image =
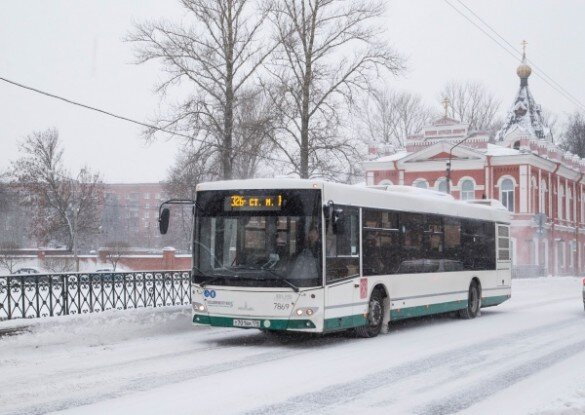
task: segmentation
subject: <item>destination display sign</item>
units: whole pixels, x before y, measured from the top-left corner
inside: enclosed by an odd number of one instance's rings
[[[278,194],[279,195],[233,195],[227,196],[224,200],[224,211],[280,211],[283,205],[284,199],[282,195]]]

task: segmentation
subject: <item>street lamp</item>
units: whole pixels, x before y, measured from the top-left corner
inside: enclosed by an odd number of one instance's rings
[[[463,143],[471,137],[471,135],[468,135],[468,136],[451,147],[449,151],[449,157],[446,166],[446,170],[447,190],[447,194],[451,194],[451,190],[450,183],[451,175],[452,153],[454,149]]]

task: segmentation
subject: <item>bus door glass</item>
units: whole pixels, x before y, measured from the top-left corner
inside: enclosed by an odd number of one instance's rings
[[[340,205],[334,205],[332,211],[333,213],[327,224],[325,249],[326,257],[326,281],[327,287],[326,306],[335,311],[335,316],[348,316],[354,314],[353,304],[357,302],[359,295],[359,287],[355,287],[355,281],[360,275],[359,208]]]

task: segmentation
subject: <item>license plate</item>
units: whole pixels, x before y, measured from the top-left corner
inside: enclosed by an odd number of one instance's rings
[[[260,321],[258,320],[237,319],[234,319],[233,322],[233,326],[236,327],[240,327],[259,328],[260,326]]]

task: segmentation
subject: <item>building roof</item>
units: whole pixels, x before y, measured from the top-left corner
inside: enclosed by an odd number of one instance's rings
[[[486,149],[485,154],[489,156],[502,156],[517,155],[522,153],[518,150],[511,148],[493,144],[488,144]]]
[[[383,162],[396,161],[401,159],[405,157],[409,154],[406,150],[402,150],[390,155],[386,156],[376,159],[375,161],[379,162]]]

